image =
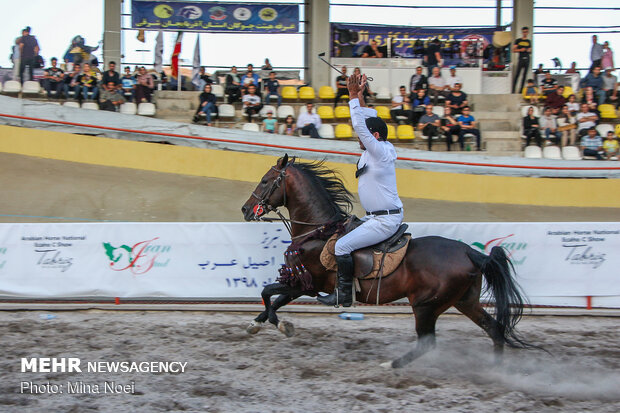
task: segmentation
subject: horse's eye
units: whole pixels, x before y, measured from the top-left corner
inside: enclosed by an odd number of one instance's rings
[[[268,182],[267,181],[266,179],[262,179],[261,182],[262,185],[264,185]]]

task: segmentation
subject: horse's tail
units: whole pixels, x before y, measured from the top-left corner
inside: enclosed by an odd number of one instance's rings
[[[505,343],[512,347],[536,347],[526,342],[516,334],[515,327],[522,316],[524,301],[524,297],[516,281],[511,273],[514,273],[514,266],[506,254],[502,247],[496,246],[492,248],[489,256],[481,253],[471,248],[468,249],[467,254],[476,267],[480,269],[486,279],[487,285],[487,291],[490,291],[495,300],[495,317]]]

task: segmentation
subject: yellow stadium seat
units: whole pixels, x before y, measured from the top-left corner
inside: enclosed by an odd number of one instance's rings
[[[332,107],[330,106],[319,106],[317,109],[317,113],[322,120],[330,120],[334,119],[334,111]]]
[[[610,104],[603,104],[598,107],[602,119],[616,119],[617,117],[614,106]]]
[[[296,100],[298,97],[297,91],[295,87],[291,86],[284,86],[281,91],[283,100],[284,99],[292,99]]]
[[[410,125],[399,125],[396,132],[399,140],[411,140],[415,139],[414,130],[412,126]]]
[[[350,113],[349,106],[337,106],[335,109],[335,117],[338,119],[346,119],[350,118]]]
[[[345,139],[352,138],[352,129],[350,125],[348,124],[337,124],[335,128],[335,137],[338,139]]]
[[[620,138],[620,123],[615,125],[615,135]]]
[[[299,89],[299,98],[302,99],[307,100],[311,100],[315,99],[315,92],[313,88],[309,86],[304,86]]]
[[[522,97],[526,100],[530,99],[533,96],[527,94],[527,87],[524,87],[522,90]],[[535,91],[536,91],[539,98],[539,99],[543,99],[546,97],[540,93],[539,89],[535,87]]]
[[[319,90],[319,98],[322,99],[331,100],[335,99],[335,94],[334,89],[330,86],[322,86]]]
[[[382,119],[385,120],[389,120],[391,119],[390,110],[387,106],[376,106],[375,108],[377,112],[377,116]]]
[[[574,92],[571,86],[565,86],[564,88],[563,97],[567,100],[570,95],[574,94]]]
[[[395,140],[397,137],[396,132],[396,128],[393,126],[395,125],[387,124],[388,134],[388,140]]]

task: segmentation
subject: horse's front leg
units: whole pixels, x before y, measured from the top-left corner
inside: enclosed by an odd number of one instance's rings
[[[261,293],[261,295],[265,309],[265,310],[254,319],[247,328],[246,331],[251,334],[255,334],[259,332],[264,322],[271,318],[271,315],[274,310],[272,308],[271,297],[274,295],[287,293],[290,289],[287,285],[277,283],[266,285]],[[274,324],[277,326],[277,316]],[[282,304],[276,308],[276,310],[283,304]]]
[[[282,333],[288,337],[292,337],[295,332],[294,326],[291,322],[284,320],[279,320],[276,313],[277,310],[300,296],[301,296],[301,292],[295,289],[290,288],[288,293],[284,293],[279,296],[273,303],[269,313],[269,322],[275,325]]]

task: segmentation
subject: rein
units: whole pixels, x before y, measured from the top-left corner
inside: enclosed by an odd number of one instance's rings
[[[326,223],[300,221],[287,218],[275,207],[271,206],[267,201],[276,190],[282,186],[283,190],[283,206],[287,206],[286,186],[285,182],[286,174],[286,169],[294,162],[295,158],[281,169],[277,169],[274,165],[270,169],[279,173],[277,177],[272,183],[270,187],[265,190],[260,197],[253,191],[251,195],[259,200],[254,209],[255,216],[259,215],[256,220],[268,222],[282,221],[290,235],[292,240],[298,239],[309,235],[317,231],[322,231],[330,220]],[[292,236],[292,228],[291,224],[295,224],[312,226],[316,225],[318,227],[296,236]],[[262,217],[263,211],[271,212],[275,212],[279,218]],[[335,213],[332,219],[338,215]]]

